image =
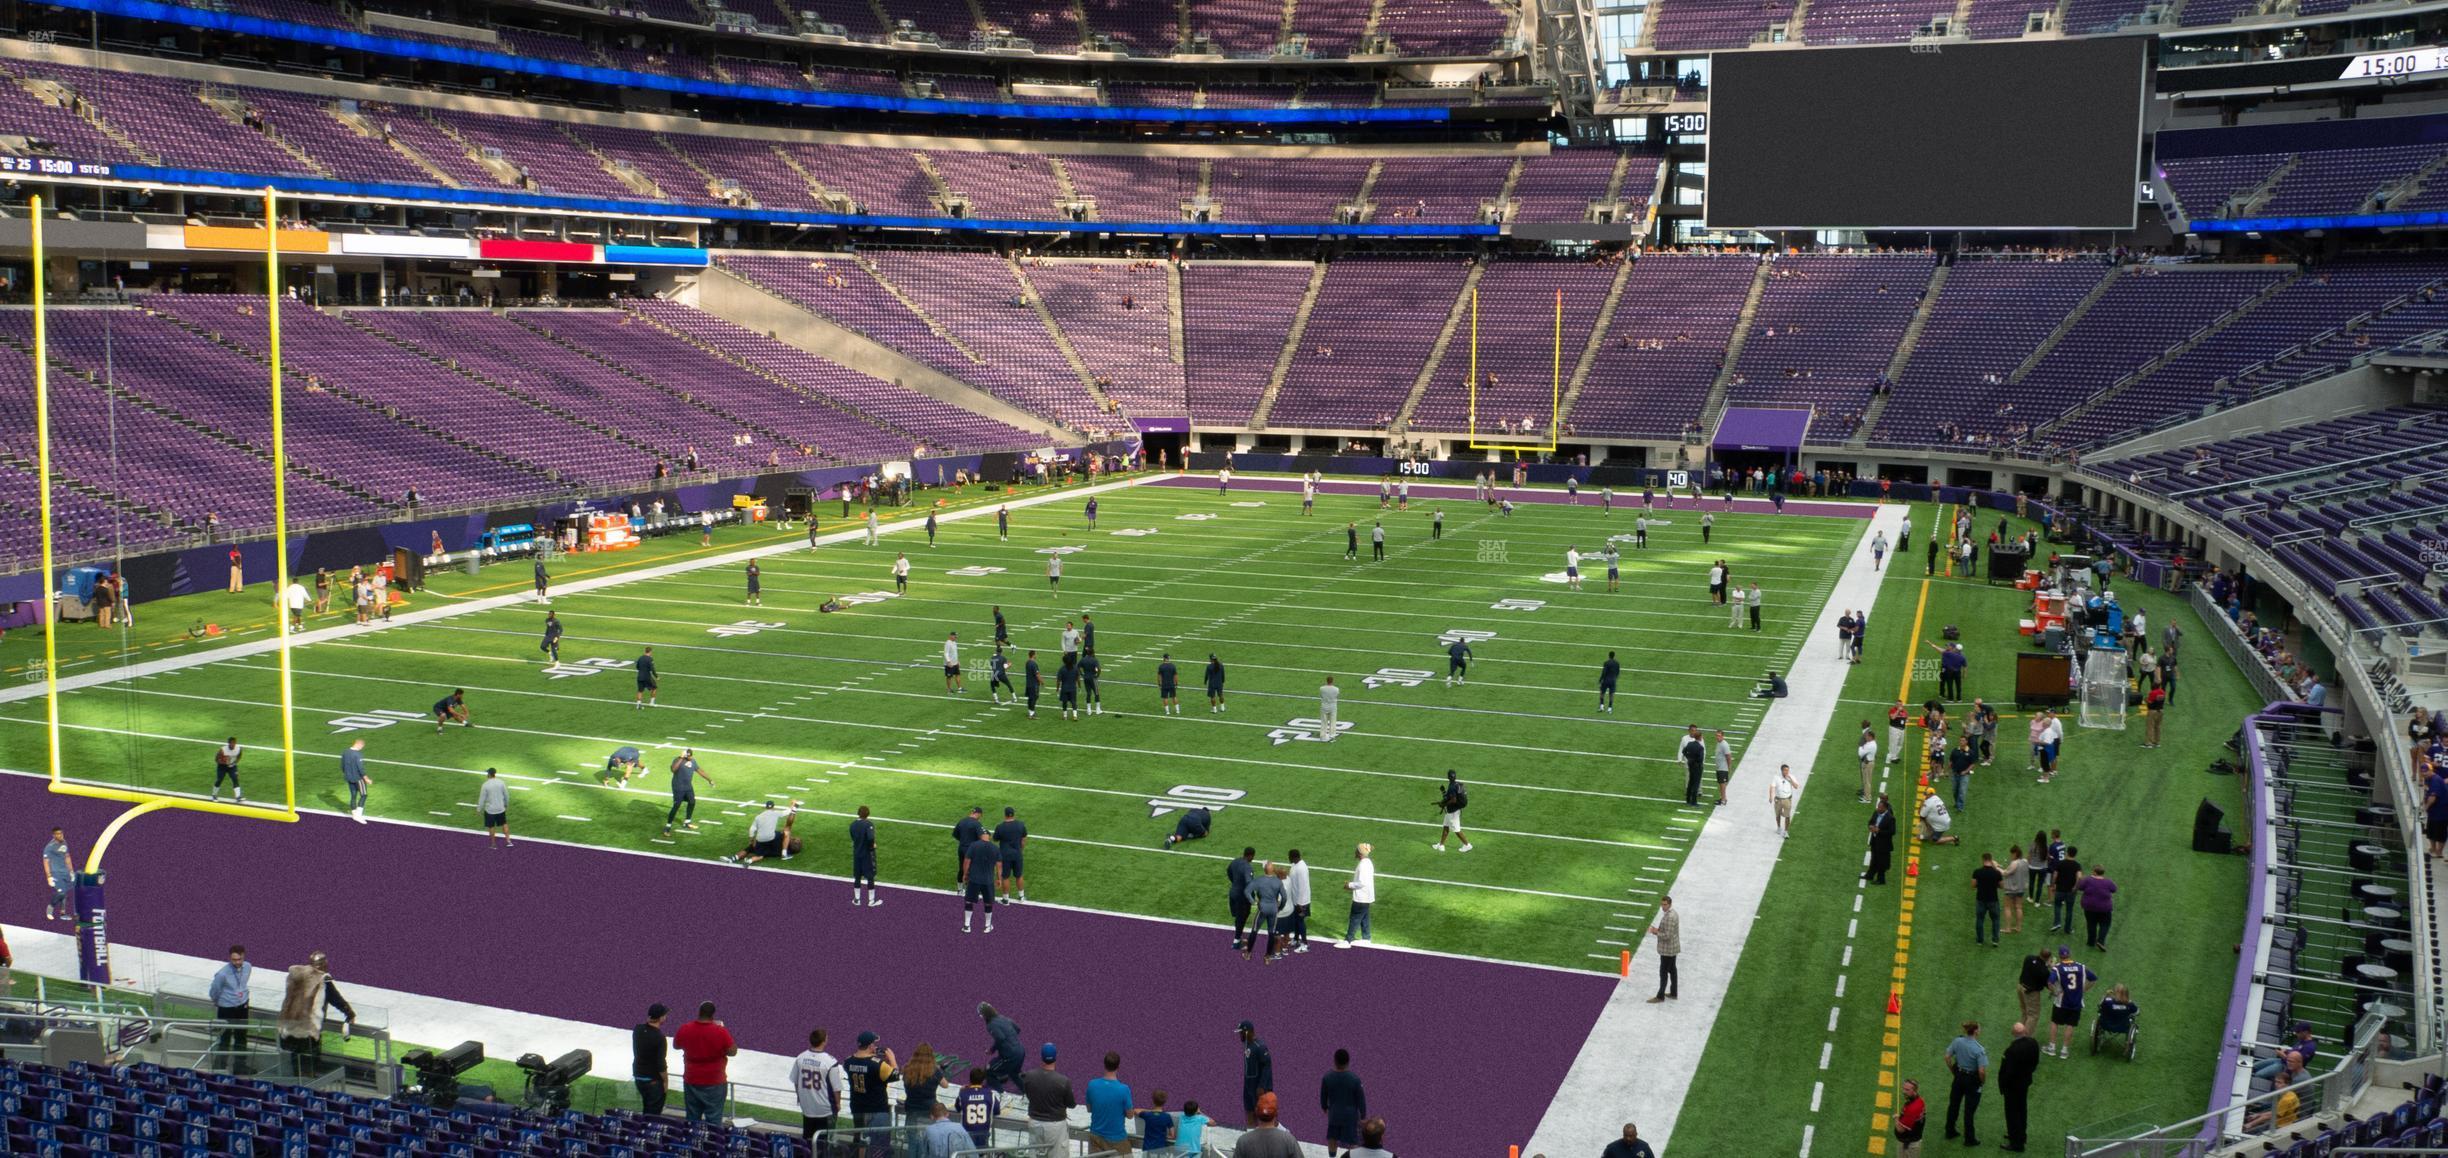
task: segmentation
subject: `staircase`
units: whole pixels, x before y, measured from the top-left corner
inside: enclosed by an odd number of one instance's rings
[[[1383,160],[1376,160],[1371,163],[1353,200],[1353,204],[1359,209],[1359,220],[1368,221],[1374,218],[1373,190],[1383,171],[1384,165]]]
[[[949,215],[949,204],[955,192],[949,186],[928,155],[923,152],[913,152],[909,155],[914,159],[917,167],[926,177],[934,192],[933,198],[940,211]]]
[[[1113,404],[1045,304],[1041,295],[1030,281],[1016,257],[1006,252],[1005,260],[1023,296],[1037,316],[1047,334],[1077,376],[1082,386],[1103,410],[1113,410]]]
[[[2126,273],[2130,267],[2121,267],[2104,278],[2071,309],[2052,331],[2005,377],[2008,384],[2020,383]]]
[[[336,106],[326,105],[324,111],[351,131],[369,139],[386,143],[395,154],[428,174],[436,185],[448,188],[457,188],[457,182],[429,159],[416,152],[405,143],[388,137],[374,121],[361,112],[345,112]]]
[[[1283,43],[1288,40],[1292,33],[1297,0],[1283,0],[1278,32],[1278,44]]]
[[[192,535],[198,529],[185,520],[171,520],[147,506],[66,475],[55,468],[50,476],[54,485],[105,505],[134,521],[145,523]],[[29,477],[38,475],[40,468],[36,460],[0,447],[0,464],[19,470]],[[264,456],[269,470],[268,456]]]
[[[891,281],[868,260],[854,255],[855,263],[915,316],[924,322],[932,333],[956,349],[973,363],[983,365],[986,361],[957,336],[925,310],[922,306]]]
[[[1938,264],[1885,372],[1885,377],[1891,382],[1900,377],[1917,347],[1917,343],[1931,316],[1952,268],[1952,264]]]
[[[2234,206],[2233,212],[2222,211],[2219,216],[2247,217],[2253,214],[2266,204],[2279,184],[2301,164],[2302,154],[2293,154],[2274,170],[2271,175],[2252,188],[2230,198],[2229,205]]]
[[[326,394],[382,415],[386,420],[410,427],[430,437],[541,477],[559,479],[556,475],[522,459],[433,426],[396,409],[381,398],[364,395],[345,384],[318,378],[318,383]],[[268,368],[271,360],[260,351],[168,314],[147,309],[147,313]],[[359,487],[302,467],[292,458],[291,469],[311,475],[385,508],[396,505]],[[210,433],[219,433],[197,423],[188,422]],[[284,374],[302,372],[284,365]]]
[[[283,138],[267,123],[258,128],[251,128],[245,124],[245,114],[251,110],[242,99],[222,92],[212,85],[205,85],[199,91],[199,99],[237,130],[254,132],[291,157],[309,172],[326,177],[332,176],[328,168]]]
[[[1618,273],[1612,283],[1568,380],[1558,413],[1568,420],[1598,356],[1610,331],[1613,317],[1621,301],[1634,262],[1625,260],[1618,263]]]
[[[1313,265],[1312,275],[1260,400],[1253,412],[1249,424],[1251,429],[1259,429],[1265,426],[1303,340],[1327,273],[1328,266],[1322,261]]]
[[[1074,203],[1088,200],[1081,195],[1066,166],[1058,155],[1046,154],[1045,159],[1055,181],[1059,194],[1065,203]]]
[[[1956,35],[1968,35],[1970,19],[1976,0],[1960,0],[1949,25],[1950,32]]]
[[[505,312],[502,316],[542,338],[646,386],[650,387],[698,409],[715,415],[763,438],[768,446],[797,446],[800,441],[788,433],[729,411],[677,386],[639,373],[587,347],[579,345],[528,320]]]
[[[1202,159],[1199,163],[1199,177],[1194,196],[1199,201],[1213,203],[1213,159]]]
[[[1621,153],[1610,176],[1604,199],[1608,204],[1619,204],[1622,200],[1622,192],[1631,164],[1631,153]],[[1508,193],[1511,186],[1508,182]]]
[[[822,205],[835,196],[799,159],[780,147],[774,147],[770,151],[798,176]],[[710,172],[700,167],[699,171],[708,173],[710,184],[716,180]],[[855,204],[855,199],[841,194],[841,200]],[[936,183],[939,189],[941,184],[937,179]],[[697,167],[692,160],[692,167]]]
[[[1471,304],[1477,284],[1483,275],[1486,265],[1483,261],[1474,261],[1441,329],[1409,392],[1390,425],[1390,432],[1407,432],[1410,419],[1441,363]]]
[[[1899,380],[1917,348],[1917,344],[1933,312],[1951,272],[1951,262],[1937,265],[1911,320],[1886,368],[1884,376],[1891,385]],[[1864,447],[1892,397],[1892,393],[1874,393],[1864,408],[1859,425],[1844,444],[1858,450]]]
[[[2299,281],[2302,275],[2298,272],[2279,279],[2217,320],[2056,417],[2035,432],[2035,437],[2048,434],[2083,416],[2100,405],[2112,400],[2166,364],[2196,347],[2239,319],[2251,313],[2288,287]]]
[[[2396,204],[2401,200],[2417,191],[2434,175],[2448,165],[2448,151],[2444,151],[2429,162],[2402,180],[2381,191],[2375,198],[2378,207],[2385,207]]]
[[[76,98],[72,90],[57,82],[47,80],[21,79],[20,85],[44,103],[68,109],[131,154],[151,164],[160,165],[160,156],[145,149],[126,133],[102,119],[95,105]]]
[[[598,165],[636,193],[649,198],[671,200],[671,196],[643,173],[627,163],[613,158],[562,127],[561,134],[577,147],[583,150],[595,159]]]
[[[885,8],[880,0],[868,0],[867,6],[876,20],[879,30],[888,32],[895,27],[895,20]]]
[[[1712,383],[1710,392],[1701,412],[1701,425],[1712,429],[1723,408],[1753,321],[1756,315],[1773,263],[1773,259],[1761,261],[1729,339],[1721,369]]]
[[[1164,265],[1167,277],[1169,355],[1176,365],[1186,366],[1185,300],[1182,271],[1178,262],[1166,261]]]
[[[428,126],[459,145],[467,158],[513,188],[525,189],[529,187],[525,173],[505,159],[488,155],[462,138],[454,129],[433,118],[427,117]],[[406,115],[422,115],[421,111],[406,111]]]
[[[350,313],[341,312],[334,315],[342,322],[367,335],[434,364],[450,374],[455,374],[531,407],[635,448],[650,460],[662,461],[669,456],[663,449],[628,435],[590,415],[564,407],[465,367],[439,353],[376,328]]]
[[[667,326],[656,318],[624,307],[624,312],[637,321],[688,344],[710,356],[765,379],[788,393],[805,398],[893,433],[915,445],[926,441],[913,431],[828,395],[808,389],[755,362],[738,357],[693,335]]]

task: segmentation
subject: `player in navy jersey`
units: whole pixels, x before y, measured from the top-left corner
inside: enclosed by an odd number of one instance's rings
[[[1165,844],[1169,847],[1189,841],[1203,839],[1209,836],[1212,828],[1212,813],[1208,808],[1196,807],[1186,812],[1177,822],[1175,829],[1167,838]]]
[[[1083,651],[1079,664],[1083,709],[1086,714],[1101,714],[1101,697],[1099,689],[1101,665],[1092,646]]]
[[[698,828],[693,816],[696,801],[694,781],[701,778],[711,787],[714,783],[711,777],[703,772],[694,758],[692,749],[684,749],[682,754],[674,759],[670,767],[672,804],[662,835],[670,836],[675,820],[681,821],[691,830]]]
[[[1602,667],[1599,680],[1599,711],[1612,713],[1621,667],[1614,651],[1610,651]]]
[[[1023,859],[1028,832],[1025,823],[1018,819],[1014,807],[1005,807],[1003,821],[993,831],[993,840],[1000,852],[1002,869],[1001,885],[1007,903],[1024,902],[1026,898]]]
[[[635,707],[640,710],[654,702],[659,694],[659,679],[651,646],[643,648],[642,653],[635,663],[637,689]]]
[[[549,584],[550,578],[542,556],[539,552],[533,563],[533,579],[535,595],[539,601],[549,601]]]
[[[953,833],[956,854],[955,891],[959,891],[964,877],[968,847],[980,839],[984,832],[981,808],[973,806],[960,821],[956,822]]]
[[[857,817],[849,826],[852,861],[852,903],[855,908],[862,903],[861,890],[863,884],[865,896],[864,905],[877,908],[883,902],[876,886],[876,835],[869,808],[863,805],[857,809]]]
[[[1033,720],[1036,716],[1036,705],[1042,693],[1042,680],[1035,650],[1031,649],[1026,654],[1024,665],[1024,695],[1027,705],[1027,717]]]
[[[1057,671],[1058,705],[1063,719],[1070,720],[1077,717],[1079,705],[1079,687],[1081,671],[1075,654],[1066,653]]]
[[[1225,669],[1219,658],[1211,653],[1204,673],[1206,690],[1211,706],[1211,713],[1220,714],[1225,711]]]
[[[994,930],[993,919],[997,878],[1001,862],[998,848],[992,841],[982,838],[971,843],[963,855],[963,933],[972,931],[972,914],[982,906],[985,918],[984,928],[988,934]]]
[[[1161,714],[1179,715],[1178,692],[1178,669],[1171,659],[1169,653],[1164,654],[1156,670]]]
[[[432,710],[437,722],[437,734],[441,733],[448,722],[455,720],[463,726],[472,726],[464,700],[464,689],[455,689],[452,693],[435,703]]]
[[[539,648],[551,663],[558,663],[560,659],[560,643],[564,629],[556,614],[548,611]]]
[[[1001,646],[998,645],[990,658],[990,694],[998,705],[1004,702],[1002,694],[1005,690],[1013,692],[1013,699],[1017,701],[1019,696],[1011,681],[1008,659]]]
[[[642,771],[642,755],[637,747],[625,745],[616,749],[609,757],[601,775],[601,780],[606,784],[626,784],[629,779]]]
[[[1447,687],[1466,684],[1467,666],[1474,654],[1465,640],[1456,639],[1448,647],[1449,671],[1446,681]]]
[[[746,604],[754,606],[761,606],[761,569],[758,563],[752,559],[746,565],[745,571],[746,591]]]

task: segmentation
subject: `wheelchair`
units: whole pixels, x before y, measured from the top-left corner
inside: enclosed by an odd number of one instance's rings
[[[2138,1049],[2138,1006],[2116,1010],[2104,1005],[2094,1022],[2090,1045],[2092,1055],[2119,1048],[2107,1040],[2112,1037],[2121,1038],[2121,1050],[2126,1061],[2134,1060]]]

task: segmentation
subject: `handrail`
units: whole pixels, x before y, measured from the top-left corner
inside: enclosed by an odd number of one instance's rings
[[[2318,1109],[2304,1111],[2305,1115],[2342,1112],[2371,1085],[2371,1050],[2385,1023],[2380,1017],[2366,1015],[2357,1021],[2348,1046],[2325,1073],[2307,1077],[2281,1089],[2235,1100],[2205,1113],[2128,1137],[2084,1139],[2069,1135],[2066,1140],[2065,1158],[2203,1158],[2232,1138],[2241,1136],[2242,1117],[2261,1103],[2273,1104],[2282,1093],[2292,1090],[2301,1101],[2317,1090]],[[2235,1129],[2221,1125],[2228,1118],[2236,1119]]]

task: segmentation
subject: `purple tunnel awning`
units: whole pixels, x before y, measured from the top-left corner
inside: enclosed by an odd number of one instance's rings
[[[1805,409],[1761,408],[1729,408],[1723,412],[1711,442],[1712,451],[1772,452],[1797,453],[1803,445],[1810,423],[1812,411]]]

